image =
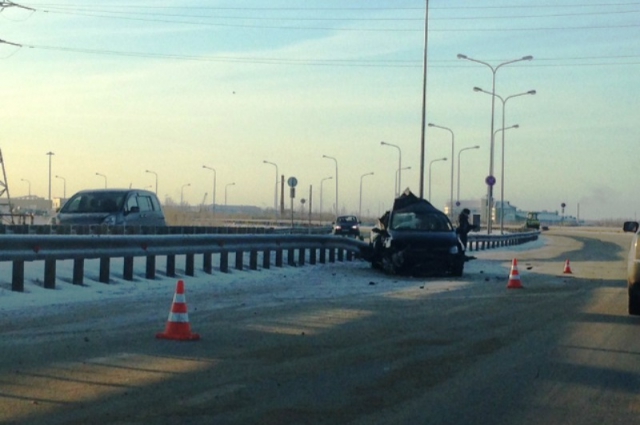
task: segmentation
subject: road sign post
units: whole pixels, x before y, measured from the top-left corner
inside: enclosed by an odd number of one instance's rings
[[[296,178],[292,176],[287,181],[288,184],[290,188],[290,194],[291,216],[291,225],[293,231],[294,223],[294,209],[293,200],[295,197],[295,187],[297,186],[298,182]]]

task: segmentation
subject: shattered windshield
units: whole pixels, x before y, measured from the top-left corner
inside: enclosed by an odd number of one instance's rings
[[[449,231],[453,230],[449,221],[445,215],[437,212],[399,212],[393,214],[391,226],[391,230],[409,230],[432,231],[436,232]]]

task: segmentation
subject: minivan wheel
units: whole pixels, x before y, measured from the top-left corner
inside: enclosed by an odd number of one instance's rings
[[[635,285],[630,285],[628,288],[628,313],[631,315],[640,315],[640,289]]]

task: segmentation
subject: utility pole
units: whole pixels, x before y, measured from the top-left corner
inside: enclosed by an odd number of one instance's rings
[[[51,157],[55,154],[51,151],[45,154],[49,156],[49,169],[48,188],[48,198],[50,202],[52,200],[51,195]]]
[[[13,210],[10,199],[9,189],[6,177],[6,173],[2,153],[0,149],[0,164],[2,167],[2,175],[3,179],[0,183],[0,198],[6,193],[7,199],[7,204],[9,211],[11,222],[11,224],[15,224],[13,216]]]

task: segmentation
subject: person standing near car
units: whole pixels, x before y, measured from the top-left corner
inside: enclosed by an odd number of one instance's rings
[[[456,229],[456,232],[466,251],[467,245],[467,237],[468,233],[473,229],[469,221],[470,210],[465,207],[459,215],[458,220],[458,225]]]

